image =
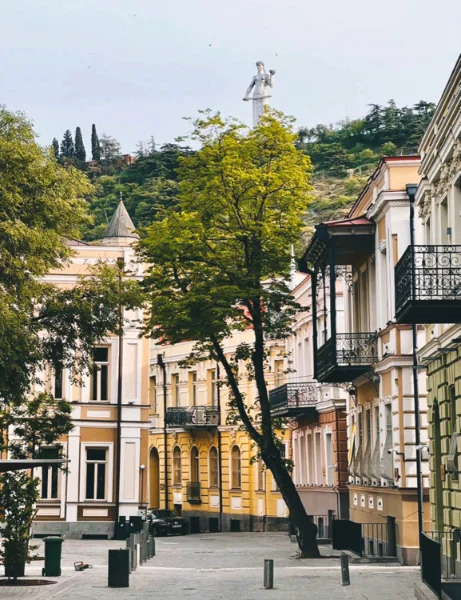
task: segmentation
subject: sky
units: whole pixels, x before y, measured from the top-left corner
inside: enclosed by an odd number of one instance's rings
[[[0,102],[12,110],[22,110],[32,119],[41,144],[50,144],[53,136],[61,140],[64,130],[81,126],[88,153],[92,122],[99,132],[116,137],[125,153],[135,153],[138,142],[153,135],[157,144],[174,141],[177,136],[187,134],[190,127],[183,117],[195,117],[199,109],[210,108],[252,124],[251,104],[241,101],[255,71],[255,61],[263,60],[267,70],[276,69],[271,106],[296,117],[299,126],[312,126],[365,115],[368,103],[384,103],[394,98],[398,105],[411,105],[420,100],[438,101],[460,51],[461,0],[453,0],[281,0],[76,0],[0,0],[1,36]]]

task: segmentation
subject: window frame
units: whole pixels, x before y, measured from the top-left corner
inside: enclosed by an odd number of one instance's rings
[[[236,444],[234,444],[231,449],[230,457],[231,463],[231,490],[242,490],[242,453],[240,447]],[[235,465],[234,460],[234,450],[238,451],[238,469],[237,472],[234,468]],[[238,474],[238,482],[235,481],[236,471]],[[234,484],[238,483],[238,485]]]
[[[219,488],[219,452],[216,446],[212,445],[209,450],[208,456],[209,470],[209,488]],[[216,469],[214,471],[212,468],[214,461]],[[215,457],[212,458],[212,452],[215,453]],[[216,479],[213,478],[216,477]]]
[[[173,449],[173,458],[172,462],[173,466],[173,486],[182,486],[182,454],[180,446],[176,445]],[[179,477],[176,476],[179,474]]]
[[[195,445],[193,445],[190,450],[190,481],[193,483],[200,483],[200,453],[199,448]]]
[[[90,402],[106,403],[110,402],[110,371],[111,355],[110,351],[111,349],[109,345],[102,345],[93,347],[93,352],[99,349],[103,349],[107,350],[107,361],[97,361],[94,357],[93,362],[93,371],[91,375],[90,388]],[[106,398],[102,400],[102,369],[106,368]],[[94,392],[95,380],[96,382],[96,395]]]
[[[84,458],[86,467],[85,470],[85,488],[84,492],[85,496],[85,501],[96,502],[106,502],[108,494],[108,484],[109,480],[108,473],[108,447],[93,447],[89,444],[85,449],[85,454]],[[95,465],[93,479],[93,493],[95,497],[90,498],[87,496],[88,488],[88,467],[89,463]],[[104,498],[98,498],[98,486],[99,466],[104,464]],[[105,456],[104,460],[98,459],[88,459],[88,452],[92,450],[100,450],[105,451]]]
[[[60,501],[61,497],[62,469],[57,465],[41,466],[40,485],[40,495],[38,501],[39,503],[44,502],[55,502]],[[54,455],[48,458],[56,459],[60,458],[60,452],[63,447],[53,447],[51,448],[45,448],[46,451]],[[53,488],[53,474],[56,474],[56,496],[52,496]],[[47,494],[45,498],[43,495],[44,479],[48,480],[46,482]],[[46,471],[46,477],[44,476]]]
[[[113,500],[113,486],[111,483],[113,480],[114,466],[114,446],[112,442],[81,442],[80,467],[80,481],[79,502],[89,504],[94,503],[98,504],[111,503]],[[107,467],[106,472],[106,500],[94,500],[86,499],[86,478],[87,472],[86,463],[86,448],[93,449],[107,448],[106,460]]]

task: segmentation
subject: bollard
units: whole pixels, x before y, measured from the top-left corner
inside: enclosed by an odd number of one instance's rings
[[[149,534],[149,522],[145,521],[147,522],[143,522],[143,528],[144,538],[147,539]]]
[[[131,544],[131,540],[132,539],[128,538],[126,540],[126,547],[129,551],[129,563],[130,573],[133,569],[133,557],[132,559],[133,549]]]
[[[151,553],[152,557],[155,557],[156,553],[156,543],[155,538],[153,535],[151,538]]]
[[[341,568],[342,586],[346,586],[350,585],[349,564],[349,558],[347,554],[343,553],[342,552],[340,558]]]
[[[274,561],[270,559],[265,559],[264,564],[264,588],[267,589],[273,589],[273,577]]]
[[[148,559],[151,559],[152,557],[152,549],[151,540],[151,536],[148,536],[147,541],[148,555]]]
[[[132,555],[133,559],[133,570],[136,570],[138,562],[138,551],[136,543],[133,547],[133,551]]]

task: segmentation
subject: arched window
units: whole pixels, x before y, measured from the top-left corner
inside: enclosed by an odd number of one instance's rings
[[[173,484],[181,484],[181,470],[182,472],[181,463],[181,452],[180,448],[176,445],[173,452]]]
[[[232,489],[241,489],[241,453],[239,448],[236,444],[232,449],[231,454],[231,459],[232,481]]]
[[[218,487],[219,483],[219,469],[218,452],[216,446],[211,446],[209,453],[209,475],[210,487]]]
[[[197,483],[200,481],[199,458],[199,452],[197,447],[193,446],[191,450],[191,480],[193,483]]]

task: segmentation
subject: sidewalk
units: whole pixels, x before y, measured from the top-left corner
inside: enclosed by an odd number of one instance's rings
[[[419,577],[419,569],[411,567],[401,567],[395,563],[375,565],[350,565],[351,586],[341,587],[341,573],[338,559],[332,556],[316,560],[299,560],[295,559],[296,547],[285,535],[275,534],[242,533],[238,534],[213,534],[163,538],[157,538],[157,555],[130,575],[130,588],[112,589],[107,587],[107,558],[109,548],[120,548],[124,543],[108,541],[82,541],[68,540],[63,545],[63,572],[56,585],[40,587],[0,588],[0,598],[38,600],[46,599],[93,600],[120,599],[199,600],[257,600],[270,598],[279,600],[323,599],[327,600],[346,599],[374,600],[401,599],[409,600],[413,598],[413,584]],[[263,563],[265,558],[274,559],[274,590],[263,590]],[[28,566],[25,573],[29,577],[40,577],[43,564],[39,562]],[[93,564],[93,569],[77,573],[72,566],[77,559]],[[328,547],[322,547],[322,554],[331,554]]]

